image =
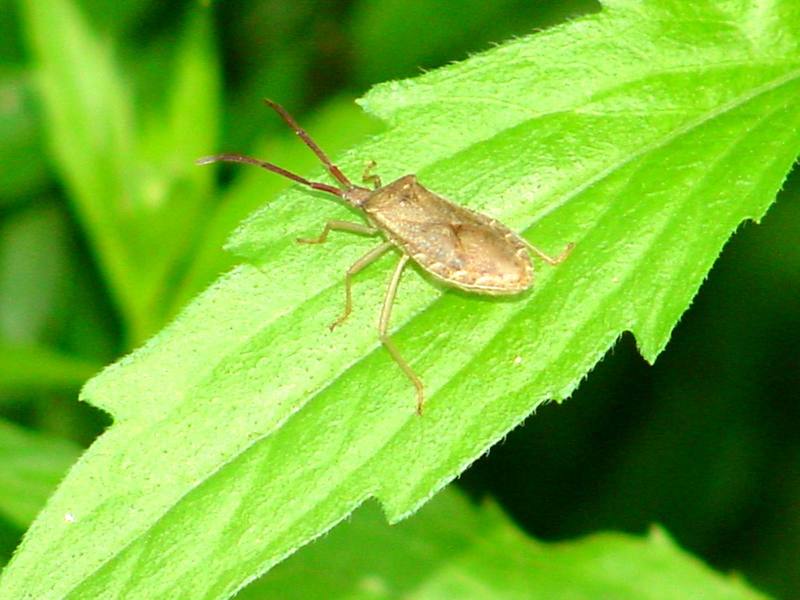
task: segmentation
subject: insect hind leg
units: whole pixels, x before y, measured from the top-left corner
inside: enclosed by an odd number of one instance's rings
[[[392,357],[415,387],[417,400],[416,411],[418,415],[422,415],[423,407],[425,400],[423,383],[403,357],[390,338],[387,332],[391,312],[402,272],[410,257],[404,254],[397,265],[390,281],[382,308],[379,323],[379,338]]]
[[[571,253],[575,245],[574,243],[568,243],[560,254],[555,257],[549,255],[523,238],[521,239],[531,251],[547,263],[554,266],[559,264],[565,260]]]

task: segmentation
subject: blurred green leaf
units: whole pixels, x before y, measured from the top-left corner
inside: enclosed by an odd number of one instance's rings
[[[126,314],[135,312],[134,302],[135,288],[132,259],[128,250],[129,226],[126,216],[142,203],[129,184],[134,178],[134,129],[131,98],[112,60],[110,48],[95,38],[71,3],[59,0],[46,4],[30,0],[21,0],[20,10],[33,54],[50,147],[60,174],[69,191],[118,301]]]
[[[23,46],[21,42],[19,32],[16,21],[15,6],[15,0],[0,0],[0,63],[6,66],[20,63],[24,55]]]
[[[282,0],[262,0],[258,2],[218,3],[219,18],[227,23],[235,34],[228,42],[228,52],[232,57],[229,80],[226,90],[225,132],[227,142],[240,149],[250,146],[265,133],[283,131],[280,123],[272,123],[264,116],[263,107],[254,102],[258,98],[279,96],[274,99],[297,109],[307,98],[307,88],[317,85],[309,73],[314,56],[315,34],[315,19],[333,3],[307,2],[286,2]],[[252,127],[254,122],[264,125],[257,128]]]
[[[366,159],[377,159],[385,180],[411,172],[441,194],[497,217],[553,253],[570,240],[578,244],[567,263],[543,270],[534,291],[508,302],[443,291],[412,269],[406,274],[395,311],[395,341],[426,383],[429,401],[423,418],[414,416],[411,386],[375,339],[374,324],[390,262],[384,259],[358,279],[356,313],[334,334],[325,328],[342,310],[342,271],[375,242],[338,235],[323,247],[296,247],[293,237],[318,233],[325,218],[347,216],[349,211],[304,190],[294,190],[250,219],[231,244],[251,261],[222,278],[151,342],[88,383],[83,398],[113,414],[117,422],[85,455],[30,530],[23,549],[5,571],[0,592],[17,599],[47,594],[225,597],[311,539],[329,529],[371,495],[379,499],[392,522],[409,515],[543,402],[566,397],[625,329],[632,331],[648,361],[658,355],[728,237],[743,219],[763,216],[800,150],[800,9],[790,0],[753,8],[749,3],[608,1],[604,12],[512,43],[411,81],[382,84],[367,96],[363,105],[393,126],[340,161],[355,179]],[[75,514],[76,523],[64,524],[65,513]]]
[[[175,54],[174,77],[164,112],[155,111],[149,115],[142,135],[141,154],[143,158],[141,185],[148,204],[157,208],[157,215],[142,215],[139,231],[140,254],[147,257],[155,246],[159,247],[161,260],[150,263],[150,288],[141,292],[146,299],[148,312],[163,317],[170,306],[163,293],[198,234],[198,225],[206,220],[210,208],[213,174],[210,170],[199,169],[194,162],[198,157],[209,153],[216,143],[219,125],[220,100],[219,77],[207,10],[191,14]]]
[[[50,181],[46,168],[40,134],[33,107],[30,81],[27,73],[19,69],[11,69],[0,67],[0,138],[3,142],[0,146],[0,201],[4,204],[41,190]]]
[[[21,392],[33,390],[60,389],[76,389],[99,370],[99,365],[88,360],[63,354],[42,346],[28,346],[0,343],[0,389],[4,392]]]
[[[76,0],[77,5],[87,14],[93,26],[97,26],[104,32],[112,32],[117,33],[130,28],[148,12],[159,4],[150,0],[137,0],[122,2],[110,2],[106,0]]]
[[[18,532],[18,528],[13,525],[5,519],[0,519],[0,568],[3,568],[10,559],[14,550],[18,545],[20,536]]]
[[[52,206],[37,206],[14,213],[0,223],[0,341],[19,343],[33,343],[43,339],[52,325],[53,314],[67,284],[68,260],[68,246],[66,225],[63,215]]]
[[[58,346],[66,351],[103,363],[118,357],[124,348],[120,348],[118,325],[107,297],[103,294],[104,290],[98,288],[97,273],[90,269],[84,256],[72,266],[67,296],[58,313]]]
[[[412,518],[395,526],[388,526],[381,511],[371,503],[357,510],[351,519],[324,538],[309,546],[236,595],[237,600],[255,600],[264,598],[303,599],[317,598],[498,599],[592,600],[602,598],[642,600],[699,598],[711,599],[765,598],[735,579],[721,577],[678,548],[661,529],[653,529],[645,539],[621,534],[599,534],[578,541],[546,544],[525,537],[494,504],[475,509],[451,488],[442,492]]]
[[[194,168],[191,159],[216,137],[217,68],[211,45],[207,10],[199,9],[194,18],[188,20],[183,39],[178,43],[174,86],[168,111],[162,121],[144,118],[145,110],[135,111],[129,82],[112,54],[112,48],[98,38],[69,0],[54,0],[45,5],[34,0],[20,0],[21,11],[35,62],[51,151],[125,320],[129,341],[139,340],[150,333],[162,320],[154,306],[161,301],[167,280],[193,237],[197,218],[208,199],[209,175]],[[136,126],[137,117],[145,121],[140,133]]]
[[[0,225],[0,391],[7,394],[22,394],[41,390],[74,392],[112,356],[106,336],[108,332],[98,322],[102,315],[101,305],[90,295],[87,269],[76,258],[65,218],[60,210],[50,202],[42,202],[10,214]],[[70,343],[70,337],[76,329],[83,329],[83,338],[90,343],[75,345]]]
[[[0,514],[22,529],[27,527],[44,505],[46,501],[66,472],[79,456],[81,449],[74,444],[65,440],[30,432],[0,419]]]
[[[45,350],[45,355],[55,354],[58,363],[82,365],[74,375],[66,378],[69,387],[77,386],[98,369],[101,362],[106,362],[115,355],[113,335],[109,330],[109,314],[101,292],[97,290],[96,274],[86,258],[79,254],[71,237],[64,209],[48,198],[27,207],[12,211],[0,224],[0,345],[6,344],[14,354],[18,347],[36,347],[42,345],[58,347],[59,351]],[[45,364],[28,366],[25,372],[36,373],[47,368]],[[19,382],[28,381],[38,390],[38,376],[19,378]],[[82,359],[62,357],[73,353],[80,355]],[[91,363],[91,372],[86,370],[86,363]],[[64,382],[64,375],[55,378]],[[99,362],[87,361],[83,358],[90,358]],[[12,370],[11,377],[17,379]]]

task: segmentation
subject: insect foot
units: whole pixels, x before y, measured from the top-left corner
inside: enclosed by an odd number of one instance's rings
[[[269,99],[264,101],[290,127],[323,164],[335,184],[309,180],[272,163],[240,154],[228,153],[204,157],[196,162],[201,165],[224,161],[254,165],[303,185],[314,191],[326,193],[347,204],[364,218],[367,223],[333,220],[327,222],[317,238],[297,238],[297,243],[322,244],[333,230],[382,237],[383,241],[356,261],[345,273],[345,305],[342,314],[328,327],[332,330],[345,322],[352,310],[352,277],[391,249],[400,255],[387,288],[379,319],[378,337],[389,354],[416,389],[416,413],[422,415],[425,402],[424,384],[394,344],[389,334],[390,317],[401,275],[410,259],[430,276],[445,285],[469,292],[488,295],[515,295],[528,290],[533,284],[533,265],[530,252],[552,266],[566,260],[575,245],[571,243],[556,257],[550,256],[496,220],[453,203],[423,186],[412,173],[383,186],[379,176],[370,173],[372,161],[363,175],[364,183],[374,185],[374,190],[353,184],[284,108]]]
[[[373,160],[371,160],[366,164],[364,172],[362,176],[362,182],[366,184],[372,184],[374,191],[382,187],[382,184],[380,176],[371,172],[378,164]]]

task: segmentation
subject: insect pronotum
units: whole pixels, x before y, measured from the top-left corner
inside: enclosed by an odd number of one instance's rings
[[[401,255],[390,280],[380,314],[378,329],[379,339],[416,389],[417,413],[421,415],[425,399],[423,383],[403,357],[388,335],[390,316],[401,274],[410,259],[436,279],[447,285],[471,292],[492,295],[509,295],[521,293],[533,285],[533,268],[528,250],[553,266],[565,260],[573,246],[570,242],[558,257],[549,256],[496,220],[454,204],[422,186],[414,175],[406,175],[383,187],[378,175],[368,173],[375,163],[370,163],[362,178],[372,189],[353,184],[282,106],[268,99],[264,100],[316,155],[340,186],[310,180],[268,162],[239,154],[226,153],[201,158],[196,162],[202,165],[220,161],[252,164],[311,188],[340,198],[363,214],[368,224],[336,220],[328,221],[319,236],[312,238],[297,238],[298,243],[316,244],[325,242],[330,231],[336,230],[367,235],[381,235],[385,240],[357,260],[345,273],[345,304],[343,312],[330,326],[331,331],[346,320],[352,309],[351,285],[353,276],[392,248],[398,249]]]

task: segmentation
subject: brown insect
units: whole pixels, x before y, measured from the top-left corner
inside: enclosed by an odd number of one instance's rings
[[[362,212],[368,225],[338,220],[328,221],[319,237],[296,241],[309,244],[323,243],[332,229],[367,235],[382,235],[386,240],[365,254],[348,269],[345,276],[345,305],[343,314],[330,325],[331,330],[345,321],[352,311],[351,285],[353,276],[393,247],[400,250],[401,257],[392,274],[380,314],[378,330],[380,340],[415,387],[417,398],[417,413],[421,415],[424,402],[424,385],[402,356],[387,333],[393,303],[402,272],[409,260],[413,260],[423,269],[442,283],[467,291],[491,295],[513,295],[527,290],[533,284],[533,268],[528,249],[552,266],[562,262],[574,246],[569,243],[562,253],[553,259],[496,220],[454,204],[422,186],[414,175],[406,175],[383,187],[378,175],[368,174],[375,162],[369,164],[362,181],[373,184],[373,189],[354,185],[328,157],[282,106],[270,100],[265,100],[315,154],[341,187],[308,180],[271,163],[238,154],[222,154],[201,158],[196,162],[202,165],[220,161],[252,164],[278,174],[310,188],[336,196]]]

